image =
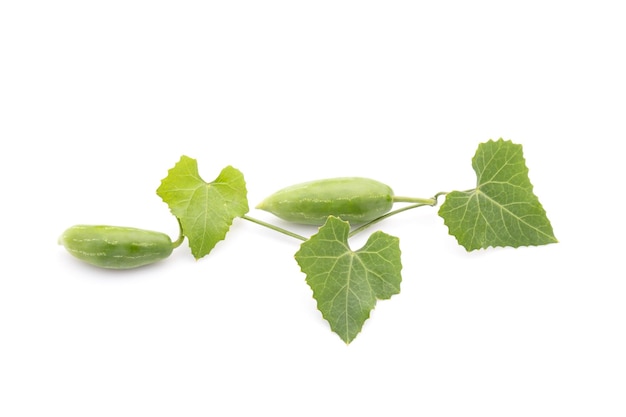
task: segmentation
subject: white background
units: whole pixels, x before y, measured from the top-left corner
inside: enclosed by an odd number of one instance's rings
[[[623,143],[626,138],[626,15],[618,1],[433,2],[259,1],[202,2],[126,1],[4,1],[0,6],[0,94],[2,269],[0,280],[0,415],[5,416],[371,416],[626,416],[626,286],[624,270],[624,194]],[[368,176],[390,184],[398,194],[428,197],[437,192],[473,188],[475,177],[470,162],[479,143],[502,137],[523,145],[531,180],[561,242],[543,247],[465,252],[448,233],[435,208],[421,208],[389,219],[378,227],[401,240],[403,271],[402,293],[379,303],[359,336],[348,347],[327,327],[293,257],[299,242],[240,219],[209,256],[195,262],[186,243],[164,262],[128,273],[97,270],[74,260],[56,241],[65,228],[78,223],[116,224],[159,230],[176,237],[177,224],[154,190],[183,153],[198,160],[202,177],[211,182],[225,165],[233,165],[245,174],[251,207],[267,195],[295,182],[344,175]],[[252,209],[250,215],[273,222],[272,215]],[[366,235],[351,242],[358,249]]]

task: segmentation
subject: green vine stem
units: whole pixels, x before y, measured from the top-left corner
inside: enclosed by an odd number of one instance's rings
[[[394,196],[393,198],[393,202],[396,203],[417,203],[425,205],[429,205],[433,206],[437,204],[437,202],[436,198],[419,198],[400,196]]]
[[[275,231],[286,235],[302,241],[306,241],[309,240],[305,237],[285,229],[280,227],[260,220],[246,215],[243,215],[241,218],[257,224],[268,228]]]
[[[429,199],[406,197],[394,197],[394,202],[415,202],[416,204],[409,205],[389,212],[356,228],[349,233],[349,238],[363,231],[373,225],[387,218],[405,211],[424,206],[436,206],[438,202],[438,197],[447,194],[447,192],[439,192]]]
[[[179,235],[176,241],[173,242],[172,245],[174,249],[180,246],[183,242],[185,237],[180,219],[179,220],[177,216],[176,218],[179,226]]]

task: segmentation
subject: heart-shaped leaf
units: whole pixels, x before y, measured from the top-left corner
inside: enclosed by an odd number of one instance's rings
[[[446,195],[445,201],[438,212],[449,229],[449,233],[457,238],[457,242],[469,251],[482,248],[501,246],[510,246],[514,247],[534,245],[542,245],[557,242],[550,222],[540,202],[533,192],[533,188],[529,179],[521,145],[500,139],[480,144],[472,162],[473,167],[477,175],[477,185],[475,189],[466,191],[454,191]]]
[[[173,215],[179,219],[184,235],[188,238],[193,256],[197,259],[201,258],[209,253],[219,241],[224,239],[234,219],[242,216],[248,212],[247,190],[243,175],[240,171],[230,166],[225,167],[214,181],[207,183],[199,175],[196,160],[183,155],[180,160],[173,168],[168,171],[168,175],[157,189],[157,193],[169,207]]]
[[[349,223],[331,215],[316,234],[302,244],[295,257],[302,270],[307,276],[306,281],[313,291],[313,296],[317,302],[317,306],[334,331],[348,344],[355,338],[368,318],[378,299],[387,299],[400,292],[401,274],[401,265],[399,239],[379,231],[372,234],[364,246],[356,251],[352,251],[348,245]]]

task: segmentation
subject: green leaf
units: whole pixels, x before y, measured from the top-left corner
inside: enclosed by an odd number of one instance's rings
[[[302,244],[295,257],[302,270],[307,276],[306,281],[313,291],[313,297],[317,302],[317,306],[334,331],[348,344],[352,341],[361,330],[364,323],[368,318],[378,299],[387,299],[400,292],[401,274],[401,265],[399,239],[379,231],[372,234],[364,246],[356,251],[352,251],[348,245],[349,223],[331,215],[315,235]]]
[[[168,176],[162,180],[157,193],[169,207],[171,211],[180,221],[184,235],[188,238],[192,253],[195,258],[199,259],[208,254],[220,240],[224,239],[235,217],[240,217],[248,212],[247,190],[243,175],[240,171],[230,166],[223,169],[219,175],[213,182],[207,183],[199,175],[196,160],[183,155],[180,160],[173,168],[168,171]]]
[[[459,244],[465,247],[467,251],[483,248],[502,246],[509,246],[513,247],[548,244],[557,242],[545,211],[533,191],[533,187],[529,179],[521,145],[501,139],[480,144],[472,162],[473,168],[477,175],[477,185],[475,189],[466,191],[454,191],[446,195],[445,201],[438,213],[444,220],[451,235],[455,236]]]

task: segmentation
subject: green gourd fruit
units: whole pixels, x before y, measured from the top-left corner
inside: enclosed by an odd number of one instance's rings
[[[380,182],[368,178],[356,177],[339,177],[306,182],[290,186],[280,190],[263,200],[256,208],[267,211],[286,221],[303,224],[316,225],[323,225],[329,216],[333,215],[351,223],[363,223],[374,219],[390,211],[394,202],[394,193],[390,187]]]
[[[130,269],[153,263],[166,258],[171,254],[175,246],[168,235],[159,232],[128,227],[100,225],[76,225],[67,229],[59,238],[58,242],[66,248],[68,252],[77,258],[88,263],[99,267],[111,269]]]

